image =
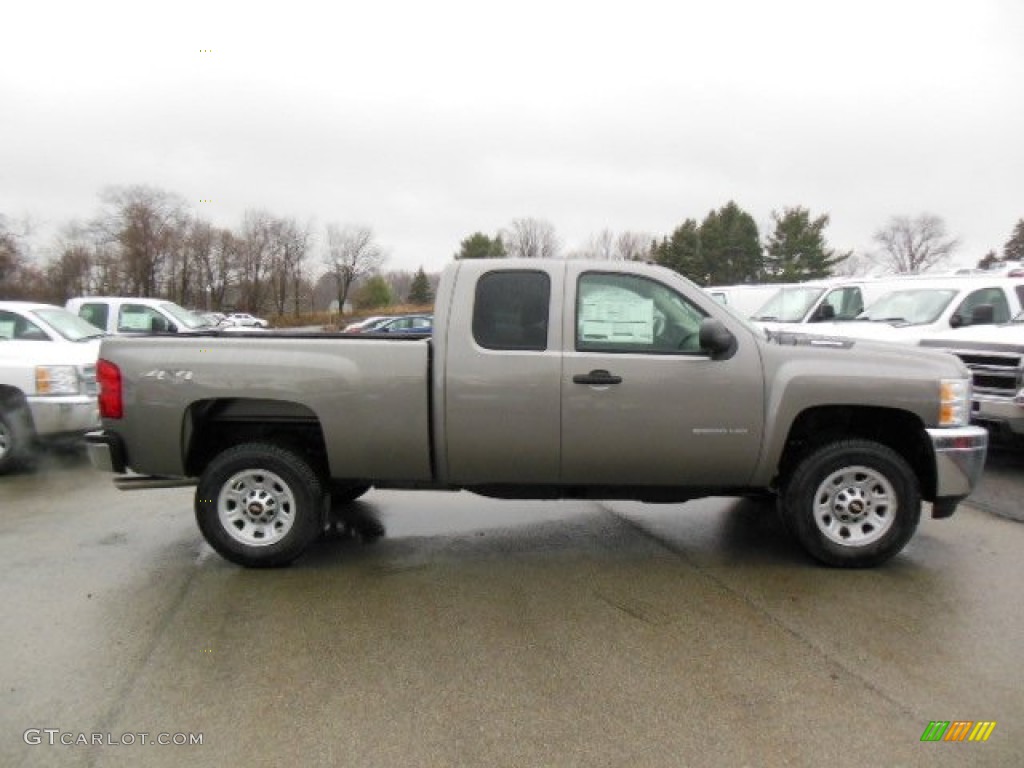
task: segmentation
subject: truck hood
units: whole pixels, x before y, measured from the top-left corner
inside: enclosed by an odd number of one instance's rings
[[[840,365],[844,368],[851,364],[889,373],[895,370],[912,373],[912,378],[932,378],[968,376],[967,368],[954,356],[942,351],[901,343],[895,339],[877,340],[827,335],[818,333],[769,332],[768,337],[769,347],[796,348],[789,353],[813,361],[823,366]]]
[[[949,334],[952,330],[947,327],[938,329],[931,325],[916,325],[896,326],[883,322],[861,321],[838,322],[805,324],[761,324],[765,330],[785,333],[790,332],[840,338],[862,339],[914,344],[924,338],[929,338],[939,334]]]
[[[5,364],[20,363],[26,366],[43,365],[94,365],[97,361],[100,345],[100,338],[79,342],[30,341],[14,340],[0,341],[0,358]]]

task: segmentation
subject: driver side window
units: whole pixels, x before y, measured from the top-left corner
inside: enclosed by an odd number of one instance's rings
[[[601,273],[586,273],[580,277],[577,294],[576,321],[576,351],[624,353],[671,354],[699,352],[699,329],[705,313],[673,290],[651,279],[632,275]]]

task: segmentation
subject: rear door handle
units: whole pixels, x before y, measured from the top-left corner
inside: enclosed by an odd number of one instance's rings
[[[579,384],[603,386],[604,385],[620,384],[623,380],[621,376],[614,375],[603,369],[599,369],[591,371],[587,374],[578,374],[573,376],[573,382]]]

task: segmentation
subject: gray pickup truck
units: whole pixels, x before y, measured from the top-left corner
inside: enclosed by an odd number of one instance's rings
[[[932,517],[949,517],[975,485],[985,463],[987,433],[969,424],[971,383],[964,364],[948,353],[868,342],[770,333],[756,329],[675,272],[637,263],[528,260],[470,260],[450,264],[439,285],[432,338],[278,334],[104,339],[97,368],[103,429],[87,438],[94,466],[130,476],[119,479],[120,487],[196,482],[195,512],[202,535],[221,556],[245,566],[279,566],[293,561],[325,529],[330,508],[351,501],[371,487],[462,490],[503,498],[582,498],[677,502],[709,495],[775,494],[785,524],[814,558],[833,566],[875,566],[901,551],[918,526],[923,501],[931,502]]]

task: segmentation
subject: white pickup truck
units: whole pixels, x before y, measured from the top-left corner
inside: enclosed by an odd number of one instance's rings
[[[23,460],[35,442],[81,436],[99,424],[96,394],[95,366],[102,332],[62,308],[45,304],[3,301],[0,305],[0,473],[6,472]]]
[[[990,431],[1024,441],[1024,311],[1009,323],[996,326],[980,326],[958,329],[940,337],[923,341],[922,345],[944,349],[958,356],[971,371],[973,380],[972,420],[987,427]]]

